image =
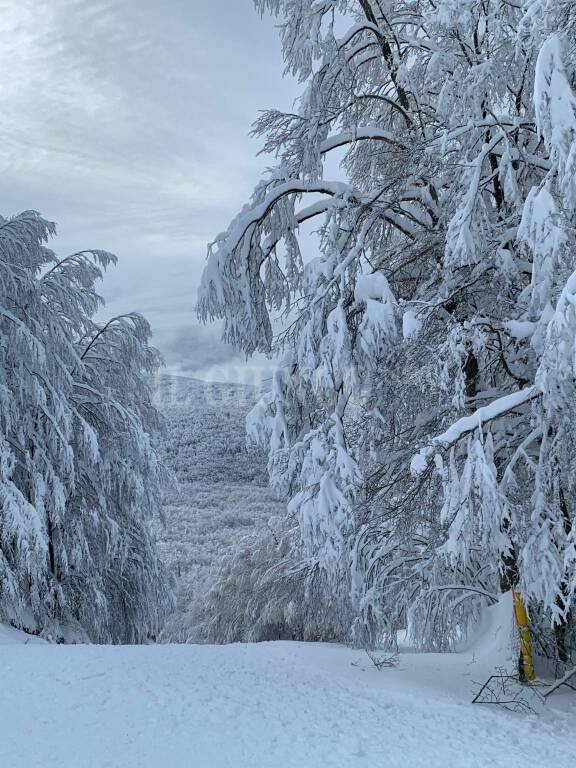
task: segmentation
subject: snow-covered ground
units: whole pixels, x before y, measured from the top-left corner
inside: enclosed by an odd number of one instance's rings
[[[494,707],[470,704],[475,691],[497,667],[514,665],[512,607],[509,594],[487,612],[473,642],[459,654],[417,654],[403,649],[396,667],[377,670],[364,652],[335,645],[280,642],[245,645],[53,646],[0,624],[0,768],[388,768],[574,768],[576,764],[576,698],[567,691],[555,694],[547,707],[537,714],[513,714]],[[175,624],[186,629],[187,608],[196,591],[207,588],[214,566],[238,535],[275,510],[267,490],[262,457],[247,452],[236,434],[253,394],[216,387],[208,392],[198,382],[180,382],[169,408],[170,436],[164,449],[181,480],[164,509],[170,524],[160,536],[167,560],[178,580],[180,602]]]
[[[130,647],[2,644],[2,686],[0,690],[0,766],[7,768],[332,768],[460,768],[573,768],[576,758],[576,712],[562,695],[544,714],[521,716],[469,704],[475,684],[487,671],[468,653],[448,655],[402,653],[399,668],[376,670],[361,652],[332,645],[279,642],[262,644],[219,646],[167,645]]]

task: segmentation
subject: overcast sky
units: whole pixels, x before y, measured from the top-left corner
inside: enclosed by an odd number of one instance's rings
[[[247,135],[259,109],[275,106],[289,108],[297,92],[294,83],[283,80],[278,35],[271,18],[261,19],[248,0],[0,0],[0,111],[1,213],[6,216],[32,207],[58,224],[59,235],[53,246],[61,255],[90,246],[114,251],[121,261],[101,285],[109,314],[134,310],[144,313],[153,325],[154,339],[172,371],[203,378],[241,380],[252,370],[219,342],[214,330],[197,326],[193,308],[208,241],[224,228],[248,197],[268,159],[255,157],[260,144]]]

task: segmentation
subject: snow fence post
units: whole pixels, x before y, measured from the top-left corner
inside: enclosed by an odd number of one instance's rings
[[[520,661],[519,668],[521,681],[535,681],[535,675],[533,659],[531,638],[527,614],[521,595],[518,591],[512,588],[514,616],[520,639]]]

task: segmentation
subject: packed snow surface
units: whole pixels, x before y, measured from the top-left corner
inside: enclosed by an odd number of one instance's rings
[[[362,652],[333,645],[279,642],[249,645],[212,646],[176,645],[138,646],[70,646],[2,644],[2,686],[0,690],[0,766],[19,768],[350,768],[491,768],[574,768],[576,754],[575,709],[549,709],[540,715],[518,715],[470,704],[474,683],[485,671],[470,654],[402,654],[399,667],[377,671]]]

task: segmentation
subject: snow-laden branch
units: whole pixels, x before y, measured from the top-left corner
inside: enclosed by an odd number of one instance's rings
[[[364,140],[382,141],[406,150],[409,147],[393,133],[374,127],[358,127],[351,131],[344,131],[338,134],[329,137],[321,144],[320,149],[322,155],[338,147]]]
[[[429,444],[413,457],[411,464],[412,474],[420,474],[426,467],[429,459],[435,449],[449,449],[465,436],[476,430],[481,429],[483,425],[541,396],[550,386],[547,382],[550,368],[556,373],[560,370],[563,360],[557,359],[554,354],[555,347],[554,338],[565,336],[570,339],[574,338],[572,316],[575,312],[576,302],[576,270],[568,278],[558,300],[556,309],[548,324],[548,336],[550,343],[547,350],[549,359],[545,357],[542,362],[536,379],[537,383],[501,397],[454,422],[446,431],[430,440]],[[528,435],[526,445],[532,440],[539,431],[535,430]],[[563,353],[566,347],[561,345]]]
[[[498,128],[509,133],[523,129],[528,129],[535,130],[535,124],[534,119],[524,119],[514,118],[504,115],[496,115],[495,117],[479,120],[471,120],[465,125],[459,126],[448,131],[435,140],[438,143],[455,140],[468,133],[489,128]]]
[[[576,690],[573,685],[569,684],[569,681],[576,677],[576,667],[572,667],[574,668],[569,669],[566,673],[547,689],[543,695],[546,698],[554,692],[560,688],[565,685],[573,690]]]
[[[381,31],[377,25],[366,21],[364,21],[351,27],[342,38],[337,41],[337,46],[340,50],[350,43],[353,38],[358,34],[365,31],[370,32],[377,36],[381,36]]]
[[[294,218],[294,226],[295,228],[312,218],[325,213],[334,208],[341,208],[345,206],[345,202],[340,198],[332,197],[334,198],[322,199],[317,201],[295,213]],[[278,235],[270,235],[264,243],[262,247],[262,254],[261,261],[264,262],[282,238],[282,234]]]
[[[476,594],[486,598],[491,601],[492,604],[496,604],[499,599],[498,595],[475,586],[454,584],[447,584],[445,585],[437,585],[430,587],[427,591],[427,593],[446,591],[464,591],[471,594]]]
[[[468,433],[481,428],[483,424],[487,423],[541,395],[541,390],[535,384],[504,396],[476,410],[473,414],[461,418],[440,435],[435,437],[432,442],[436,445],[446,448],[454,444]]]
[[[351,186],[343,182],[329,181],[308,182],[297,179],[292,179],[276,186],[267,194],[263,201],[237,217],[227,232],[220,235],[215,239],[218,244],[226,242],[226,250],[231,251],[237,247],[250,228],[261,223],[273,207],[283,198],[292,194],[298,195],[307,193],[325,194],[331,196],[355,195]]]
[[[541,396],[542,390],[534,384],[518,391],[499,398],[487,405],[479,408],[473,413],[457,420],[443,433],[434,437],[427,446],[412,458],[411,465],[411,472],[415,475],[419,474],[425,470],[429,459],[436,449],[449,449],[465,436],[474,431],[481,429],[483,425]]]

